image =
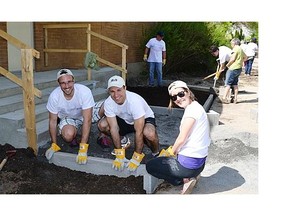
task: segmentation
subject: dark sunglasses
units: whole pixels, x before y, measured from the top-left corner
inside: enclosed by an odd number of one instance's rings
[[[176,95],[170,96],[170,97],[172,101],[176,101],[177,100],[177,96],[179,96],[181,98],[185,96],[185,91],[180,91],[182,92],[178,92]]]

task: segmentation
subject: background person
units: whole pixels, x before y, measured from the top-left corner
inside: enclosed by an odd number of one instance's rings
[[[152,38],[147,42],[144,54],[143,60],[148,62],[149,66],[149,86],[154,86],[154,73],[156,69],[157,75],[157,82],[158,86],[162,86],[162,68],[166,63],[166,45],[163,39],[164,37],[164,33],[160,31],[156,35],[156,37]],[[149,57],[148,55],[149,52]]]
[[[246,76],[250,76],[251,74],[252,67],[254,60],[257,55],[258,49],[257,41],[256,38],[252,38],[251,43],[250,41],[247,45],[245,54],[247,55],[247,60],[245,66],[245,74]]]
[[[74,76],[70,69],[61,69],[57,74],[57,79],[59,86],[53,90],[48,99],[47,108],[49,112],[49,131],[52,143],[51,147],[46,151],[45,155],[48,160],[50,160],[55,152],[61,149],[57,144],[57,131],[65,141],[75,146],[77,132],[81,133],[81,141],[79,145],[79,151],[75,161],[80,164],[87,164],[87,153],[89,144],[87,144],[91,128],[92,114],[92,109],[95,103],[91,90],[84,85],[75,83]]]
[[[210,53],[215,57],[217,57],[216,62],[217,60],[218,67],[217,65],[218,71],[216,71],[220,73],[218,73],[216,74],[215,78],[216,80],[222,75],[220,74],[224,74],[227,70],[226,64],[229,62],[231,55],[232,51],[229,47],[225,46],[219,46],[212,45],[210,48]],[[225,76],[226,78],[226,75]]]
[[[209,146],[211,141],[209,133],[210,133],[210,129],[207,115],[204,109],[195,99],[194,95],[185,82],[178,80],[169,85],[168,90],[170,97],[169,109],[174,104],[184,109],[184,113],[182,117],[179,129],[179,133],[173,145],[166,150],[161,150],[159,157],[149,160],[146,165],[146,169],[148,173],[157,178],[163,179],[175,186],[180,185],[184,185],[181,194],[188,194],[192,192],[192,189],[196,183],[196,177],[200,175],[204,168]]]
[[[105,116],[98,122],[98,127],[101,132],[111,136],[115,147],[114,151],[117,158],[113,162],[112,168],[121,171],[124,169],[125,155],[125,149],[121,147],[121,142],[120,137],[132,132],[135,133],[135,150],[131,159],[127,165],[128,171],[134,171],[137,169],[145,155],[142,151],[145,143],[151,150],[153,155],[159,154],[159,142],[154,114],[152,110],[145,100],[138,94],[126,90],[125,82],[121,76],[112,76],[108,81],[108,86],[107,88],[110,95],[104,102],[104,106]]]
[[[228,69],[226,73],[228,75],[225,80],[225,86],[224,93],[222,99],[222,103],[230,103],[230,98],[228,98],[230,91],[231,86],[233,86],[234,92],[234,101],[235,105],[237,103],[238,89],[238,85],[239,77],[242,71],[243,62],[247,61],[247,57],[245,54],[243,50],[240,46],[240,40],[237,38],[233,38],[231,41],[231,47],[233,48],[232,53],[230,60],[227,64],[226,66]]]

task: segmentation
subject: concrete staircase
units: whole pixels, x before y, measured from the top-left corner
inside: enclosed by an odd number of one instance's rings
[[[23,104],[23,92],[22,88],[3,76],[0,76],[0,144],[8,143],[17,148],[26,148],[29,146],[27,142]],[[50,71],[34,73],[34,84],[42,93],[42,99],[35,97],[36,128],[37,134],[37,143],[39,148],[46,143],[50,138],[48,130],[48,113],[46,106],[47,101],[50,94],[58,85],[56,79],[56,75],[59,69]],[[92,71],[92,79],[88,81],[87,78],[87,70],[84,69],[80,70],[75,70],[71,69],[75,77],[76,83],[80,83],[89,87],[92,91],[95,101],[105,98],[108,96],[106,89],[108,79],[114,74],[121,75],[120,72],[108,67],[99,69],[99,71]],[[21,72],[12,73],[20,78],[21,78]],[[96,83],[96,89],[92,85]]]

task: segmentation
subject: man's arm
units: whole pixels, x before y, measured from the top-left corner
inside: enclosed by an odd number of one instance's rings
[[[147,58],[149,49],[150,48],[146,47],[144,53],[143,60],[146,61],[147,61],[147,60],[148,56]]]
[[[146,54],[147,56],[149,49],[148,47],[147,47],[145,47],[144,54]]]
[[[82,134],[81,139],[81,143],[87,143],[88,141],[91,127],[92,117],[92,107],[87,109],[86,109],[82,111],[83,117]]]
[[[49,131],[52,143],[57,143],[57,119],[58,115],[56,114],[52,114],[54,113],[49,112]]]
[[[135,135],[135,151],[140,154],[141,154],[144,146],[144,142],[143,133],[145,123],[145,119],[144,116],[134,121]]]
[[[166,59],[166,51],[162,51],[162,59]]]
[[[236,52],[233,52],[231,56],[229,61],[226,66],[229,68],[235,61],[236,59]]]

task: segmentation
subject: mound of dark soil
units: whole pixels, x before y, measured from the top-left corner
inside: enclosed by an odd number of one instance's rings
[[[119,178],[115,176],[99,176],[82,172],[70,170],[69,168],[60,167],[38,159],[34,154],[33,150],[29,148],[25,149],[21,148],[16,150],[16,154],[8,159],[2,170],[0,172],[0,193],[3,194],[145,194],[145,190],[143,190],[143,177],[136,177],[132,176],[125,178]],[[16,148],[8,144],[0,145],[0,162],[5,158],[7,150],[8,151]]]

